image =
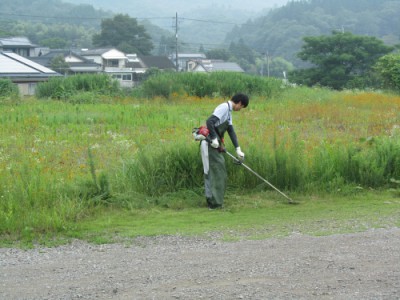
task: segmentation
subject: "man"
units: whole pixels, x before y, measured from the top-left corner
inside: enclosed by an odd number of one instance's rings
[[[231,111],[239,111],[243,108],[247,107],[249,103],[249,99],[247,95],[239,93],[235,95],[228,101],[217,106],[212,115],[207,119],[206,124],[209,131],[208,139],[201,141],[201,154],[204,172],[205,189],[205,193],[208,206],[211,209],[221,208],[223,204],[225,189],[226,189],[227,175],[224,157],[223,155],[224,149],[224,134],[227,131],[234,146],[239,159],[244,160],[244,153],[241,151],[233,125]]]

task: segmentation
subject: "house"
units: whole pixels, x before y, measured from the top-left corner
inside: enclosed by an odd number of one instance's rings
[[[122,87],[134,87],[133,74],[135,72],[135,67],[127,65],[128,61],[128,57],[122,52],[114,48],[98,48],[96,49],[85,50],[81,51],[80,55],[102,66],[102,72],[107,74],[119,80]]]
[[[17,85],[19,89],[21,95],[34,95],[36,86],[39,82],[47,81],[50,77],[61,76],[60,74],[13,52],[0,52],[0,79],[9,79]]]
[[[165,56],[144,56],[140,55],[139,58],[146,68],[146,69],[155,68],[156,68],[162,71],[167,71],[165,70],[173,71],[177,68],[175,66],[169,58]]]
[[[99,64],[78,54],[71,50],[48,50],[45,54],[35,57],[30,57],[31,60],[51,69],[52,67],[52,63],[55,58],[59,56],[63,57],[68,66],[67,70],[61,73],[75,74],[86,73],[98,73],[102,72],[102,66]]]
[[[29,39],[25,37],[3,37],[5,38],[0,38],[0,51],[7,52],[12,52],[24,57],[28,57],[37,56],[36,50],[37,46],[31,43]]]
[[[101,49],[94,49],[81,51],[80,55],[92,61],[101,65],[102,72],[110,75],[119,80],[122,87],[132,87],[136,85],[139,80],[140,82],[141,74],[145,73],[148,68],[157,68],[161,70],[173,70],[176,68],[173,64],[167,57],[159,56],[142,56],[135,54],[126,54],[114,48],[103,48]]]
[[[221,71],[230,72],[238,72],[243,73],[244,71],[237,63],[233,62],[227,62],[220,60],[211,60],[204,59],[200,60],[190,60],[187,62],[186,69],[189,72],[223,72]]]
[[[178,71],[184,71],[186,70],[187,62],[192,60],[194,61],[199,60],[206,59],[206,58],[205,54],[199,53],[178,53]],[[169,57],[169,58],[174,64],[176,67],[176,54],[174,54]]]

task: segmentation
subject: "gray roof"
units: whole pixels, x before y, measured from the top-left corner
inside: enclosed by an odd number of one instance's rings
[[[0,52],[0,77],[13,79],[18,78],[37,78],[37,79],[50,77],[55,76],[61,75],[54,71],[39,64],[19,55],[12,52]]]
[[[244,71],[237,63],[233,62],[228,62],[212,61],[212,71],[223,71],[240,72],[244,72]]]
[[[37,46],[33,44],[32,44],[28,38],[24,37],[3,37],[5,38],[0,38],[0,47],[10,47],[29,48],[33,48]]]
[[[157,68],[162,70],[169,69],[173,69],[177,68],[175,66],[169,58],[165,56],[139,56],[140,60],[144,63],[147,68],[153,68],[151,67]]]
[[[79,67],[80,70],[88,69],[85,71],[97,71],[101,70],[101,65],[96,63],[91,60],[84,57],[78,54],[71,50],[65,49],[54,49],[43,55],[36,57],[30,57],[31,60],[40,64],[47,67],[51,67],[51,61],[56,57],[61,55],[65,57],[72,55],[82,61],[80,62],[68,62],[71,70]]]
[[[80,52],[80,55],[90,56],[91,55],[101,55],[115,48],[110,47],[108,48],[98,48],[85,50]]]

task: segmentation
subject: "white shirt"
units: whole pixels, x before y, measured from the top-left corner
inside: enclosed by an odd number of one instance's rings
[[[225,102],[221,104],[216,107],[213,113],[213,115],[217,117],[219,120],[215,125],[216,127],[223,123],[227,121],[229,125],[232,125],[232,114],[233,104],[230,100],[227,102]]]

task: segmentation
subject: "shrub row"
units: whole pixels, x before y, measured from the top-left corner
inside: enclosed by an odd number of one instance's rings
[[[66,77],[59,77],[51,78],[46,82],[38,84],[36,91],[36,98],[47,98],[63,100],[72,100],[72,102],[91,103],[96,101],[96,95],[115,95],[120,92],[120,88],[118,81],[114,80],[109,76],[105,74],[83,74],[79,75],[75,75]]]
[[[185,94],[190,96],[205,97],[229,97],[238,92],[242,92],[250,95],[269,96],[277,94],[282,88],[282,81],[274,78],[268,78],[239,73],[227,72],[199,73],[171,73],[160,73],[147,79],[141,86],[141,90],[144,96],[149,98],[156,97],[163,97],[168,98],[172,95],[177,94]]]

